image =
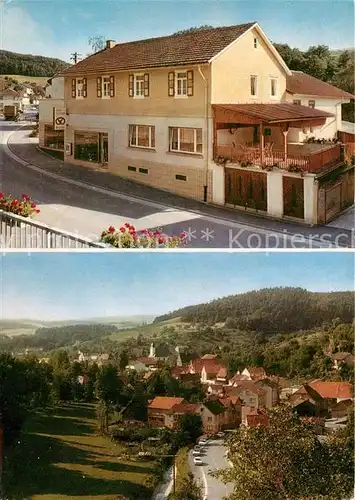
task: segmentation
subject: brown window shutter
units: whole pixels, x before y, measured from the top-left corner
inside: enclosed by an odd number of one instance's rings
[[[102,97],[102,77],[98,76],[100,77],[97,77],[97,97],[100,98]]]
[[[175,94],[175,73],[173,72],[169,72],[168,77],[168,95],[170,96],[174,96]]]
[[[72,98],[76,98],[76,79],[73,78],[72,81]]]
[[[129,76],[129,86],[128,90],[129,94],[129,97],[133,97],[134,93],[134,76],[135,75],[131,74]]]
[[[149,75],[150,74],[146,73],[144,75],[144,95],[145,97],[149,97]]]
[[[193,96],[194,88],[194,83],[193,72],[194,71],[190,70],[188,71],[187,72],[187,95],[189,96]]]
[[[87,78],[83,78],[83,97],[86,98],[87,96]]]
[[[114,97],[115,95],[115,78],[114,76],[110,76],[110,97]]]

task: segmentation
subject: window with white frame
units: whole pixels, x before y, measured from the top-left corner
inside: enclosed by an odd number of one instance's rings
[[[84,80],[82,79],[76,79],[76,96],[77,98],[81,98],[84,97]]]
[[[184,72],[178,71],[175,75],[175,96],[182,97],[187,96],[188,94],[188,80],[187,73],[185,70]]]
[[[258,80],[257,76],[253,75],[250,78],[250,92],[251,96],[257,96],[258,86]]]
[[[134,97],[138,97],[140,98],[144,97],[144,74],[135,74],[134,77]]]
[[[103,77],[102,78],[102,97],[110,97],[110,77],[105,76]]]
[[[182,152],[187,153],[202,154],[202,129],[186,128],[182,128],[172,127],[169,129],[170,143],[170,151],[175,152]]]
[[[132,147],[151,148],[155,148],[155,127],[147,125],[129,125],[129,146]]]
[[[271,77],[270,82],[270,93],[271,97],[277,97],[277,78],[275,78]]]

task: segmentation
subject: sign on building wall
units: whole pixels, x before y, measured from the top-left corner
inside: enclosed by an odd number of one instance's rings
[[[53,111],[53,124],[54,130],[64,130],[67,122],[66,108],[55,108],[54,106]]]

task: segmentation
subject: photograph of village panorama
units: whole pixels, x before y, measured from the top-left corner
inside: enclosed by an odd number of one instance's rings
[[[3,500],[65,500],[69,499],[132,500],[351,500],[354,486],[354,413],[354,329],[353,253],[340,252],[276,252],[232,253],[152,252],[4,253],[1,258],[2,288],[0,331],[1,488]]]
[[[352,0],[287,1],[169,0],[154,1],[88,0],[69,1],[49,0],[0,0],[1,43],[0,48],[1,246],[16,248],[118,247],[245,248],[341,248],[354,246],[354,4]]]

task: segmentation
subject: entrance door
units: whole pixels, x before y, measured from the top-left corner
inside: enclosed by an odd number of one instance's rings
[[[291,177],[283,176],[283,195],[284,215],[302,219],[304,219],[304,182],[303,178],[295,178]]]

